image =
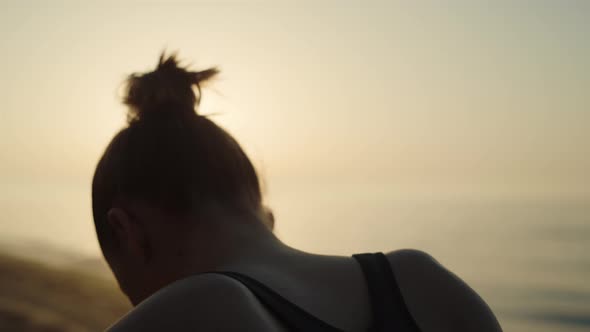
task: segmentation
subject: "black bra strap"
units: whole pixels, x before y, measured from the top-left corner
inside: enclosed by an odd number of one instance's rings
[[[374,331],[420,331],[407,308],[404,301],[390,264],[383,253],[366,253],[353,255],[360,265],[364,274],[368,288],[373,315],[373,322],[372,327]]]
[[[291,331],[308,331],[312,332],[316,331],[329,332],[340,332],[342,331],[328,324],[297,306],[280,295],[262,283],[252,278],[242,274],[234,272],[211,272],[225,275],[238,281],[247,287],[269,311]]]

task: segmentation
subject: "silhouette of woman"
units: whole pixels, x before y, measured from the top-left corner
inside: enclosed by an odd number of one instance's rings
[[[414,250],[398,250],[387,253],[359,254],[352,257],[326,256],[302,252],[281,242],[273,233],[274,217],[263,204],[258,176],[251,162],[234,138],[208,118],[197,113],[201,92],[201,85],[218,74],[217,68],[194,72],[181,67],[175,57],[162,54],[155,71],[129,76],[124,103],[129,107],[128,125],[113,138],[97,165],[92,184],[93,213],[97,235],[102,251],[120,286],[135,308],[111,327],[112,331],[453,331],[501,331],[499,324],[487,305],[475,292],[426,253]]]

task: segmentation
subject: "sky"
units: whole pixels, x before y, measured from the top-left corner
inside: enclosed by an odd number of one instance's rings
[[[120,88],[127,74],[153,69],[162,50],[175,51],[195,69],[218,66],[223,74],[205,90],[200,112],[210,116],[238,139],[259,169],[269,197],[303,184],[379,188],[399,195],[573,196],[590,196],[590,42],[590,1],[302,1],[0,1],[0,74],[0,203],[8,214],[1,223],[36,218],[29,203],[44,200],[56,203],[42,213],[57,214],[54,218],[68,218],[73,203],[90,215],[90,183],[96,162],[115,132],[124,126],[125,109],[120,102]],[[32,221],[17,227],[29,229],[39,224]]]

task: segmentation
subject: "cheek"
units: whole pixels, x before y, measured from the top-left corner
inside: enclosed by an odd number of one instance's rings
[[[120,259],[118,259],[114,253],[103,252],[104,257],[118,284],[120,289],[126,294],[127,277],[124,269],[121,263]]]
[[[123,293],[129,297],[129,281],[130,279],[126,270],[120,267],[116,264],[110,264],[111,268],[111,269],[120,289]]]

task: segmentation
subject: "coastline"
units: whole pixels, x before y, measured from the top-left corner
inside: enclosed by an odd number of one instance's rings
[[[74,261],[70,264],[53,264],[3,250],[0,254],[0,325],[4,331],[50,331],[54,332],[85,331],[99,331],[105,329],[128,311],[131,307],[127,300],[118,288],[113,278],[105,271],[106,265],[99,259],[90,259]]]

